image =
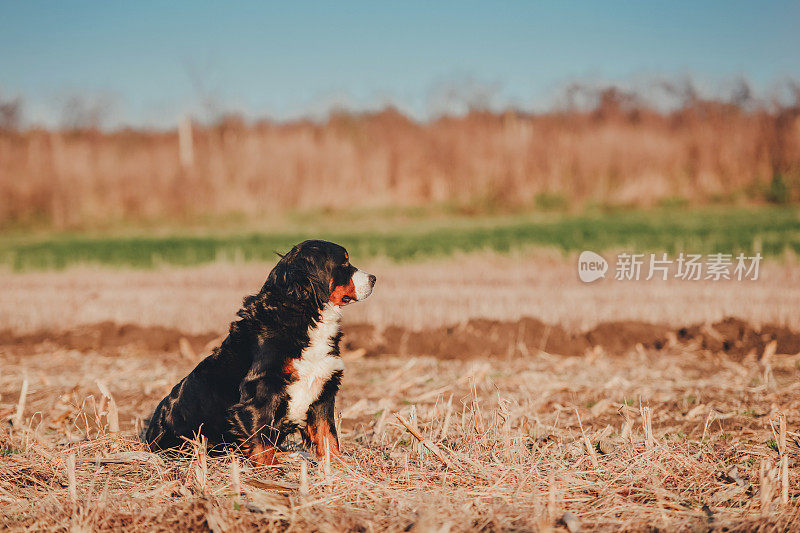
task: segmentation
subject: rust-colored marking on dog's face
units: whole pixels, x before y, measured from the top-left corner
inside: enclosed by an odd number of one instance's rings
[[[355,286],[351,278],[347,285],[338,286],[334,287],[329,300],[334,305],[341,305],[348,302],[357,300],[356,295]]]

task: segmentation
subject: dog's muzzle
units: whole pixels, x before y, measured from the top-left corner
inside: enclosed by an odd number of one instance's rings
[[[353,274],[352,279],[355,289],[356,299],[360,301],[369,297],[376,282],[376,276],[367,273],[361,270],[358,270]]]

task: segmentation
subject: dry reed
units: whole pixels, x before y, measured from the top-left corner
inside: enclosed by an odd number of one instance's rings
[[[227,119],[214,126],[184,125],[184,146],[191,136],[191,158],[181,149],[178,132],[119,131],[107,134],[95,131],[54,131],[0,132],[0,223],[42,221],[60,229],[123,220],[143,220],[237,213],[257,217],[288,209],[405,206],[450,201],[467,207],[528,205],[542,193],[561,202],[593,201],[628,204],[650,204],[660,199],[680,197],[696,202],[739,194],[762,201],[757,185],[767,183],[777,173],[795,181],[800,173],[800,106],[757,107],[693,99],[674,112],[663,113],[620,97],[619,91],[609,90],[594,109],[541,114],[472,112],[462,117],[445,117],[425,123],[414,122],[391,108],[372,114],[335,113],[324,123],[301,121],[279,124],[264,121],[249,125],[242,119]]]

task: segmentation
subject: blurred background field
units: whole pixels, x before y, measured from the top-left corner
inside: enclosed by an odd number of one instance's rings
[[[159,131],[130,129],[101,131],[89,123],[77,128],[15,130],[15,123],[7,121],[0,134],[0,228],[89,229],[127,223],[192,223],[202,219],[267,220],[288,212],[315,210],[338,211],[391,209],[443,205],[452,212],[466,215],[516,211],[579,211],[583,209],[724,204],[787,204],[800,200],[800,84],[788,82],[795,99],[785,102],[700,100],[689,85],[682,105],[669,113],[659,111],[643,97],[612,86],[587,96],[592,105],[542,113],[471,111],[466,116],[446,116],[421,122],[392,109],[370,114],[334,112],[325,121],[251,122],[238,115],[205,126],[187,119],[181,128]]]
[[[460,10],[439,6],[412,6],[410,13],[386,6],[350,12],[319,4],[310,10],[254,6],[247,17],[213,5],[142,14],[130,6],[93,5],[80,8],[18,6],[0,21],[0,48],[14,51],[0,60],[0,270],[4,279],[3,319],[8,330],[65,329],[94,320],[154,325],[160,321],[193,334],[219,330],[242,295],[255,291],[279,254],[303,239],[322,238],[346,245],[356,263],[370,265],[388,289],[385,302],[353,313],[354,321],[384,328],[461,323],[475,317],[512,321],[527,317],[580,330],[610,320],[640,320],[671,324],[718,320],[732,314],[753,323],[797,326],[792,313],[800,235],[800,67],[793,54],[775,53],[800,47],[791,20],[797,6],[737,6],[724,21],[711,5],[631,6],[616,15],[587,2],[578,17],[561,5],[551,11],[523,3],[499,9],[479,3]],[[619,252],[763,255],[763,278],[750,284],[643,284],[638,287],[607,281],[589,287],[576,282],[574,261],[583,249],[611,256]],[[203,309],[188,325],[179,323],[181,301]],[[132,290],[124,313],[114,308],[112,294]],[[177,293],[163,279],[203,294]],[[92,304],[91,280],[96,280],[99,295]],[[95,20],[115,20],[115,26],[87,24]]]
[[[157,36],[164,54],[147,54],[162,83],[151,85],[136,49],[114,44],[115,55],[100,47],[92,67],[74,63],[68,33],[78,42],[103,42],[99,35],[77,33],[79,13],[58,8],[42,19],[33,8],[20,8],[2,25],[3,44],[21,55],[5,61],[9,79],[0,83],[0,265],[16,270],[59,268],[85,263],[130,267],[266,260],[301,239],[317,236],[343,242],[355,255],[405,261],[462,252],[554,248],[566,253],[589,249],[711,253],[761,252],[771,258],[799,252],[797,208],[800,198],[800,71],[788,56],[764,53],[758,44],[786,45],[796,41],[796,32],[783,30],[784,12],[777,8],[744,14],[710,46],[699,34],[679,35],[693,55],[646,54],[636,47],[677,38],[678,28],[714,16],[713,10],[695,10],[680,26],[665,25],[657,35],[639,34],[647,24],[675,16],[662,8],[630,10],[638,26],[597,11],[592,19],[618,57],[606,55],[578,39],[583,56],[572,57],[563,35],[583,36],[556,16],[557,25],[531,33],[523,22],[478,5],[456,18],[467,26],[436,24],[454,14],[435,8],[416,24],[429,48],[413,40],[406,45],[433,55],[401,69],[379,62],[388,90],[380,89],[380,80],[362,77],[361,61],[398,45],[367,32],[374,49],[356,46],[338,32],[326,48],[282,47],[282,56],[273,53],[287,27],[266,34],[252,21],[231,20],[214,7],[182,15],[199,25]],[[183,39],[205,41],[218,30],[261,45],[244,49],[218,38],[217,44],[230,52],[224,67],[218,58],[205,65],[172,55],[185,52]],[[322,8],[294,26],[310,43],[321,42],[336,19],[345,27],[354,21]],[[343,82],[358,99],[300,98],[300,89],[308,79],[323,87]],[[48,51],[44,57],[19,44],[29,38],[18,29],[35,20],[35,32],[55,24]],[[335,55],[343,74],[294,69],[297,64],[327,68],[326,58],[339,47],[350,52],[347,60]],[[251,78],[239,83],[217,77],[218,68],[235,78],[242,75],[248,56],[277,70],[247,68]],[[580,73],[579,64],[612,71],[625,64],[636,74],[604,77]],[[146,47],[135,30],[141,19],[120,18],[121,36]],[[379,13],[358,13],[360,19],[385,21],[384,29],[400,41],[409,37]],[[48,91],[42,73],[52,72],[56,78],[88,85]],[[490,35],[496,52],[481,55],[469,35]],[[554,16],[517,5],[535,26]],[[461,44],[462,50],[440,49],[444,32]],[[442,65],[471,64],[475,71],[460,75]],[[705,56],[729,66],[726,74],[701,62]],[[495,67],[505,72],[506,84],[483,75]],[[751,24],[754,19],[782,29],[766,33]],[[742,40],[753,44],[741,54],[729,53]],[[652,60],[664,64],[664,71],[644,69]],[[154,27],[168,22],[173,15],[149,20]],[[255,17],[281,17],[259,8]],[[127,8],[96,8],[117,15]],[[279,93],[287,101],[281,106],[270,99]],[[556,58],[568,53],[573,66]],[[121,56],[136,73],[121,67]],[[482,24],[494,19],[497,29]]]
[[[691,79],[668,81],[653,79],[642,94],[617,86],[568,85],[554,108],[538,113],[467,106],[468,112],[416,120],[391,107],[375,112],[331,111],[326,118],[279,122],[227,114],[205,123],[185,115],[173,129],[125,128],[109,130],[81,102],[67,101],[72,122],[46,129],[23,125],[24,100],[5,101],[0,135],[0,262],[15,270],[57,268],[84,262],[145,268],[161,264],[189,265],[214,261],[266,260],[304,238],[317,237],[339,241],[363,257],[382,256],[401,261],[478,250],[506,251],[539,246],[565,251],[631,249],[640,251],[757,252],[772,257],[799,252],[797,204],[800,200],[800,85],[791,79],[782,82],[780,96],[758,97],[742,79],[714,95],[702,97]],[[674,102],[672,108],[663,109],[665,95]]]

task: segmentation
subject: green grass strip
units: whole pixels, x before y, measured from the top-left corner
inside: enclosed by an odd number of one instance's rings
[[[419,224],[409,227],[398,224],[376,231],[337,230],[334,226],[313,231],[232,234],[200,236],[181,235],[167,236],[112,236],[56,235],[44,237],[0,238],[0,263],[19,271],[63,268],[78,264],[98,264],[119,267],[150,268],[162,265],[194,265],[216,261],[272,261],[275,251],[285,251],[298,242],[310,238],[320,238],[334,241],[346,246],[355,258],[382,256],[399,262],[480,250],[501,252],[534,247],[550,247],[566,252],[621,250],[640,252],[736,253],[761,251],[764,256],[777,256],[789,252],[800,255],[800,218],[795,208],[716,208],[703,210],[668,209],[580,215],[554,215],[549,218],[525,216],[463,220],[463,224],[450,220],[444,227],[432,219],[429,228]]]

